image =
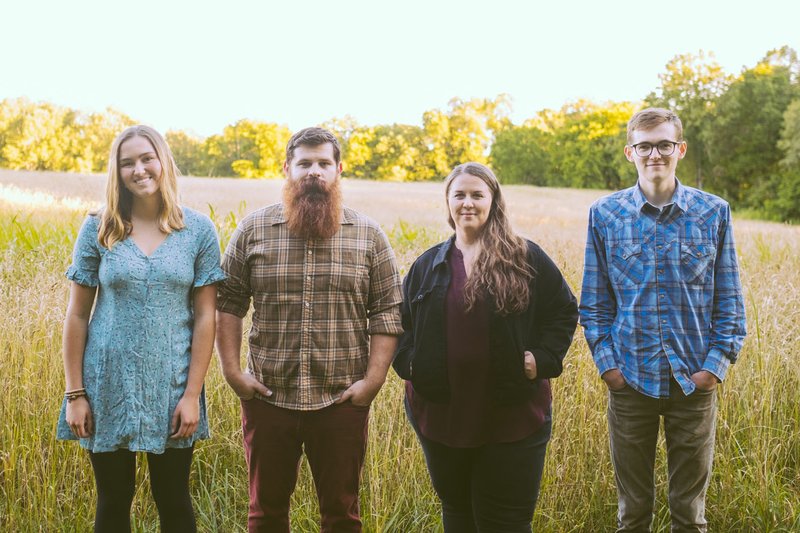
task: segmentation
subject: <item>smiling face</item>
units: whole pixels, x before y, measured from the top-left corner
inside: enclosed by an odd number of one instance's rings
[[[449,213],[457,231],[468,233],[479,233],[488,220],[491,210],[493,198],[489,186],[480,178],[463,172],[450,181],[447,197]]]
[[[118,161],[119,175],[125,188],[130,191],[134,198],[144,199],[158,193],[162,174],[162,166],[157,156],[156,151],[148,139],[141,136],[134,136],[123,142],[120,147]]]
[[[629,143],[624,150],[627,159],[635,164],[640,182],[645,185],[650,184],[658,186],[664,183],[674,181],[676,168],[679,160],[683,158],[686,152],[687,144],[679,139],[677,130],[675,125],[669,122],[664,122],[651,129],[645,130],[634,130],[631,134]],[[668,156],[662,156],[655,146],[662,141],[680,142],[675,148],[674,152]],[[641,143],[648,143],[654,146],[652,151],[649,156],[638,156],[635,152],[633,146]]]

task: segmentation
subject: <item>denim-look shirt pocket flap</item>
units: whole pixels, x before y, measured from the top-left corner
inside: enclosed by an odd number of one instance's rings
[[[621,286],[632,287],[640,285],[643,281],[644,275],[644,267],[642,259],[641,261],[642,249],[641,244],[620,244],[616,245],[612,245],[610,272],[613,281]]]
[[[716,247],[711,243],[705,243],[681,242],[680,246],[681,262],[680,268],[682,277],[685,283],[695,285],[705,285],[710,283],[716,254]]]
[[[626,261],[633,257],[641,254],[641,244],[630,244],[626,245],[620,245],[614,248],[612,253],[619,256],[622,259]]]
[[[716,253],[716,249],[713,244],[699,243],[689,243],[681,242],[680,244],[682,260],[687,263],[692,258],[705,258],[713,255]]]

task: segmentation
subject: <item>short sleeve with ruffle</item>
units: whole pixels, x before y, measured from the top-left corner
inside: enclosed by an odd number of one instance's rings
[[[90,215],[84,221],[79,232],[73,251],[73,261],[66,272],[67,278],[83,286],[95,287],[99,286],[98,270],[102,254],[100,245],[98,241],[99,217]]]
[[[193,287],[200,287],[216,283],[225,280],[226,276],[220,265],[221,259],[219,241],[213,224],[210,219],[204,216],[199,216],[198,219],[199,230],[197,239],[199,248],[198,253],[195,259],[195,277]]]

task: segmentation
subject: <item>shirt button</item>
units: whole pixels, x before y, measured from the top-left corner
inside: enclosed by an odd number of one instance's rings
[[[310,306],[310,302],[305,302],[304,304],[306,308],[309,308]]]
[[[311,280],[311,276],[307,276],[306,280],[310,282]]]
[[[313,251],[312,253],[312,250],[308,250],[308,255],[312,255]]]
[[[665,296],[664,294],[660,294],[659,296],[662,300]]]
[[[657,245],[656,247],[657,249],[661,249],[662,247],[662,245]]]
[[[665,320],[667,319],[663,319],[661,320],[662,324],[666,324],[667,321]]]
[[[664,270],[662,269],[661,269],[657,272],[660,274],[664,274]]]

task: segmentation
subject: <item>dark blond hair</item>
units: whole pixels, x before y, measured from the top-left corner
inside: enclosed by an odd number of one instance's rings
[[[514,233],[506,214],[506,208],[499,182],[491,169],[479,163],[469,162],[455,167],[445,180],[445,194],[449,206],[449,191],[454,180],[461,175],[465,174],[479,178],[487,185],[491,193],[492,201],[489,214],[480,234],[481,249],[476,259],[464,288],[464,297],[467,309],[471,309],[479,298],[484,298],[494,305],[494,310],[502,315],[522,312],[528,308],[530,301],[530,284],[535,274],[533,266],[529,264],[527,256],[527,245],[524,239]],[[448,210],[448,223],[455,230],[455,223]]]
[[[683,141],[683,128],[681,120],[675,113],[668,109],[651,107],[642,110],[634,114],[627,124],[627,142],[631,143],[633,132],[637,130],[650,130],[666,122],[672,123],[675,127],[677,137],[674,141]]]
[[[168,145],[162,136],[153,128],[143,125],[136,125],[128,128],[118,135],[112,144],[108,166],[108,178],[106,188],[106,204],[100,214],[101,220],[98,235],[98,239],[101,245],[110,249],[116,243],[125,239],[132,232],[131,217],[132,195],[123,183],[119,171],[119,157],[122,144],[133,137],[141,137],[147,140],[153,148],[162,168],[161,175],[158,179],[161,202],[161,209],[158,222],[161,231],[168,234],[184,227],[183,213],[178,203],[177,178],[180,174]]]

